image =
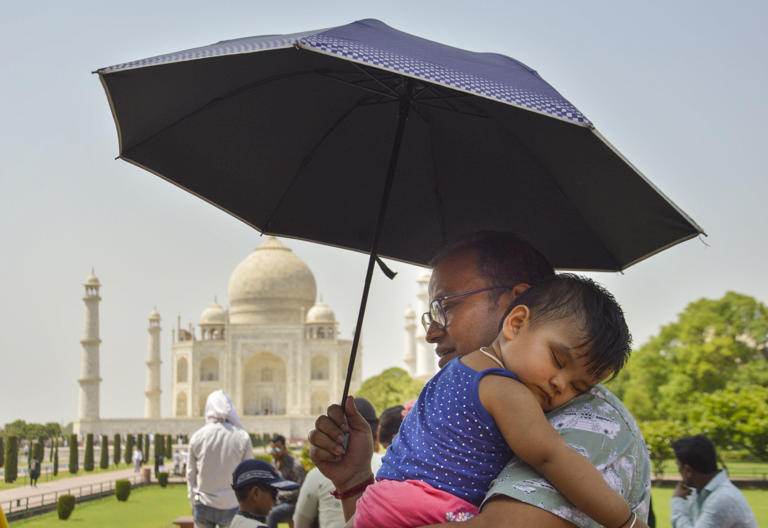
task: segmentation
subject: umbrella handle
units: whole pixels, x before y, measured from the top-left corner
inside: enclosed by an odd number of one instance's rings
[[[374,264],[378,259],[377,252],[379,240],[397,165],[405,127],[409,113],[412,90],[412,81],[406,81],[406,88],[399,101],[398,114],[398,121],[384,187],[378,216],[370,251],[364,286],[349,359],[341,404],[343,409],[348,395],[360,337],[372,276]]]

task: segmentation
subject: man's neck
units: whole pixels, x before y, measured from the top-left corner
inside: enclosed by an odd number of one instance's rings
[[[708,485],[711,480],[718,474],[720,470],[717,470],[713,472],[708,474],[701,474],[696,476],[696,481],[693,486],[696,488],[698,493],[700,494],[704,488]]]

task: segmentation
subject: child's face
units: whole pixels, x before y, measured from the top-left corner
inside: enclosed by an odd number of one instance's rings
[[[578,395],[587,391],[606,377],[597,378],[590,375],[586,369],[588,347],[578,347],[583,340],[572,318],[543,322],[532,327],[528,307],[517,306],[505,320],[502,332],[505,338],[501,340],[500,347],[503,360],[506,367],[517,375],[520,381],[531,390],[545,412],[552,410],[566,403]]]

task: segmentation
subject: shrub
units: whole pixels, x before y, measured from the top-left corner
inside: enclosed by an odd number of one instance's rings
[[[305,443],[301,450],[300,457],[301,463],[304,468],[307,472],[314,468],[315,466],[310,457],[310,447],[309,443]]]
[[[109,466],[109,458],[108,439],[108,435],[101,435],[101,439],[100,462],[99,467],[102,469],[107,469]]]
[[[0,467],[4,466],[4,459],[5,439],[2,437],[0,437]]]
[[[164,457],[165,439],[163,435],[159,434],[154,434],[154,453],[155,457]]]
[[[5,462],[4,478],[5,482],[10,483],[14,482],[17,478],[18,464],[18,438],[14,435],[6,436],[6,452],[7,454]]]
[[[130,495],[131,489],[131,484],[129,480],[122,479],[115,482],[115,493],[117,500],[122,501],[126,501]]]
[[[68,519],[75,507],[76,501],[75,496],[68,494],[66,494],[59,497],[57,501],[56,509],[57,513],[59,519],[64,520]]]
[[[69,438],[69,472],[75,475],[78,471],[79,466],[78,455],[78,442],[77,435],[71,434]]]
[[[116,466],[120,464],[121,460],[121,436],[119,433],[114,435],[113,448],[113,461]]]
[[[54,452],[53,459],[53,475],[56,476],[58,475],[59,458],[58,453],[58,436],[55,440]]]
[[[83,464],[84,470],[88,472],[93,471],[94,467],[94,457],[93,434],[89,432],[86,436],[85,450],[84,455],[84,462]]]
[[[168,472],[158,472],[157,477],[159,485],[164,488],[167,486],[168,482],[169,475]]]
[[[173,455],[173,436],[169,434],[169,435],[166,436],[165,457],[170,459]]]
[[[262,460],[271,464],[273,464],[273,458],[271,455],[265,454],[257,454],[253,456],[255,457],[254,458]]]
[[[124,459],[127,464],[130,464],[132,461],[132,457],[134,445],[134,437],[132,434],[128,434],[126,438],[126,446],[124,455]]]
[[[144,453],[144,435],[140,433],[137,436],[136,446],[140,452]],[[146,461],[146,456],[145,459]]]

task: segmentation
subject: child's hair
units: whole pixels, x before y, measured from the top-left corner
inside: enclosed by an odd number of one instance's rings
[[[611,379],[616,376],[626,362],[631,352],[632,339],[621,308],[611,293],[591,279],[564,272],[533,286],[517,297],[506,312],[501,324],[514,307],[521,305],[527,306],[531,312],[530,324],[534,327],[545,322],[571,318],[578,324],[583,340],[579,347],[588,346],[587,359],[587,368],[590,375],[600,378],[607,374],[612,374]]]
[[[257,487],[265,491],[269,491],[273,498],[276,499],[278,491],[277,489],[270,486],[263,485],[258,482],[252,482],[242,486],[234,489],[235,494],[238,501],[240,503],[244,502],[247,498],[252,488]]]

